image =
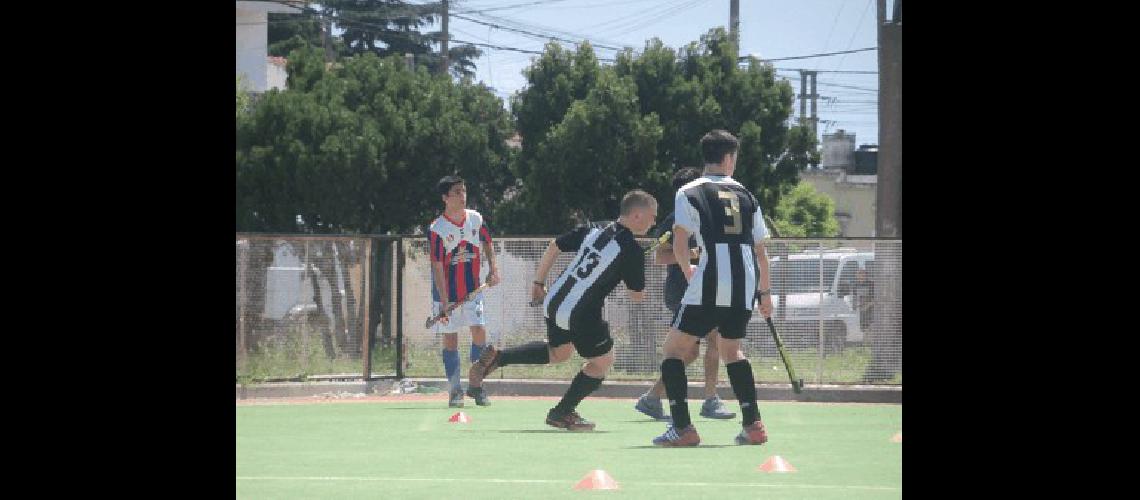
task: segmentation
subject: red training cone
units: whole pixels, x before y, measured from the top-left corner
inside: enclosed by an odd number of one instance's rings
[[[787,472],[796,472],[796,470],[793,466],[780,456],[773,456],[758,467],[758,470],[766,472],[778,472],[782,473]]]
[[[467,423],[470,421],[468,416],[463,412],[457,412],[449,418],[448,422],[455,423]]]
[[[616,481],[603,470],[597,469],[589,473],[572,488],[576,490],[589,489],[615,490],[620,488]]]
[[[901,443],[902,441],[902,432],[900,431],[894,435],[890,440],[892,442],[897,443]]]

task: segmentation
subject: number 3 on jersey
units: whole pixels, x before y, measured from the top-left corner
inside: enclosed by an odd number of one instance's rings
[[[590,251],[586,254],[585,254],[579,262],[580,264],[576,272],[577,277],[580,279],[584,279],[588,277],[600,262],[600,254]]]
[[[723,233],[736,235],[742,233],[742,222],[740,210],[740,204],[738,196],[734,193],[725,191],[718,191],[718,197],[722,200],[728,200],[725,210],[725,215],[731,219],[732,225],[725,225]]]

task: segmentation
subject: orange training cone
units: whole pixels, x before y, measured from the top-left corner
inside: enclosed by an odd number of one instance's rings
[[[457,412],[449,418],[449,422],[454,423],[469,423],[469,417],[463,412]]]
[[[589,473],[572,488],[576,490],[589,489],[615,490],[620,488],[616,481],[603,470],[597,469]]]
[[[902,432],[900,431],[894,435],[890,440],[892,442],[897,443],[901,443],[902,441]]]
[[[790,472],[796,472],[796,470],[793,466],[780,456],[773,456],[758,467],[758,470],[766,472],[777,472],[781,473]]]

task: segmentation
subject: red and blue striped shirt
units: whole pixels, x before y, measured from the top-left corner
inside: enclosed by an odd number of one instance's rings
[[[429,252],[432,263],[442,263],[445,275],[445,281],[448,291],[448,302],[459,302],[481,284],[480,271],[482,244],[492,244],[489,231],[480,213],[466,208],[463,220],[453,221],[444,214],[434,220],[428,232]],[[435,269],[433,264],[432,269],[432,301],[440,302],[439,293],[435,285],[434,276]]]

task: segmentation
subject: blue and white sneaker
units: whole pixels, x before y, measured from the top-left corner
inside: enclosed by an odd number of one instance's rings
[[[634,408],[638,411],[656,420],[666,421],[670,421],[671,417],[664,414],[661,399],[657,398],[650,398],[647,394],[643,394],[639,398]]]
[[[727,410],[722,400],[718,396],[714,396],[705,400],[700,411],[700,415],[703,417],[717,419],[730,419],[735,418],[736,413]]]
[[[653,439],[652,443],[657,446],[675,447],[684,446],[697,446],[700,442],[700,438],[696,430],[691,424],[683,429],[677,429],[670,423],[665,433]]]

